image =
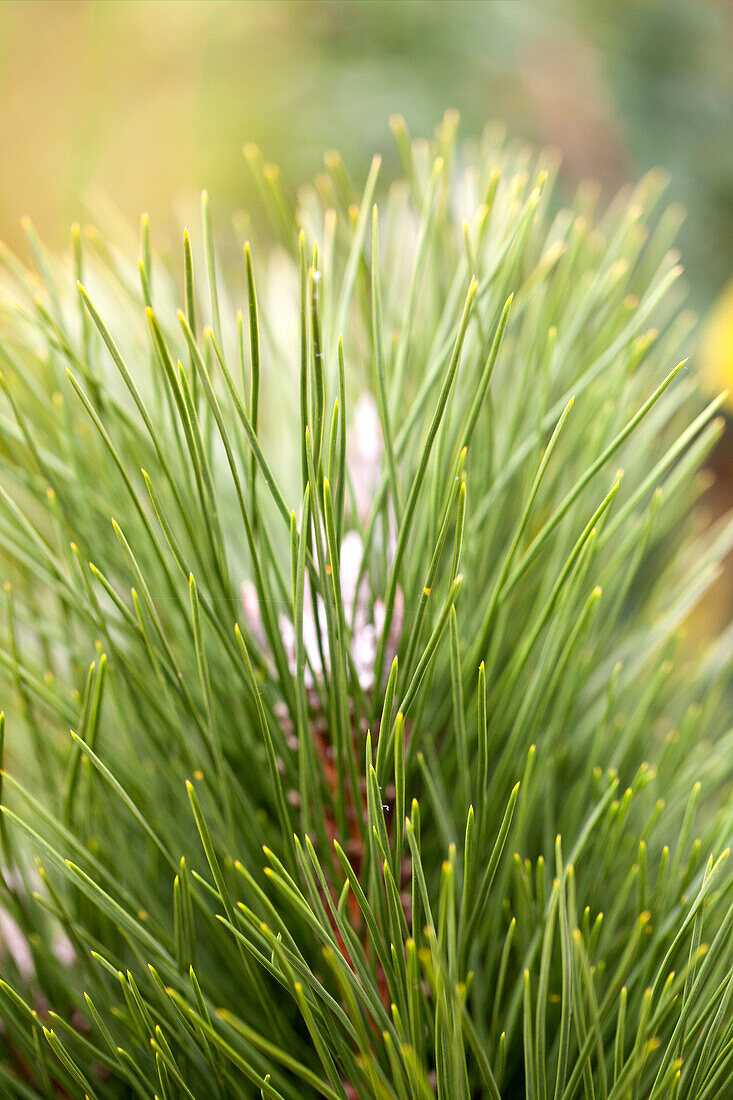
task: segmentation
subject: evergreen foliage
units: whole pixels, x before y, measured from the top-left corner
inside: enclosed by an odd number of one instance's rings
[[[685,619],[712,583],[733,539],[729,520],[706,527],[693,506],[706,484],[700,467],[720,432],[719,399],[704,404],[691,371],[676,358],[691,326],[672,289],[680,273],[654,173],[600,215],[588,186],[565,208],[552,195],[556,164],[488,131],[475,145],[456,145],[456,118],[448,114],[431,142],[412,142],[401,119],[392,120],[404,172],[376,206],[378,158],[359,194],[336,153],[294,210],[277,172],[248,147],[275,243],[246,246],[240,275],[216,259],[208,198],[175,280],[153,252],[145,218],[137,272],[124,236],[73,229],[70,258],[50,256],[27,225],[32,268],[4,249],[0,306],[0,539],[7,619],[1,642],[3,719],[0,1034],[0,1092],[12,1098],[429,1098],[724,1100],[733,1071],[733,877],[726,856],[732,830],[731,632],[708,644],[681,642]]]

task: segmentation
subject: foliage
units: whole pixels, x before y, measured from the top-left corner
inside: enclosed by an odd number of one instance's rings
[[[96,232],[73,230],[71,262],[49,255],[27,225],[33,270],[3,251],[0,525],[8,620],[0,655],[8,720],[2,790],[2,1089],[11,1097],[432,1097],[724,1097],[733,1062],[731,817],[730,635],[706,646],[680,644],[683,625],[731,545],[731,523],[705,528],[692,508],[705,483],[699,468],[719,432],[719,398],[702,407],[693,375],[674,359],[690,324],[669,293],[679,274],[654,173],[598,217],[588,188],[553,215],[554,162],[487,133],[471,147],[455,146],[456,117],[448,114],[432,142],[411,142],[402,121],[392,121],[405,172],[373,210],[379,160],[359,196],[336,155],[292,214],[278,177],[247,150],[280,243],[266,259],[245,244],[243,290],[221,277],[205,195],[196,272],[188,232],[180,287],[153,254],[144,218],[138,279],[124,252]],[[245,293],[247,306],[234,320],[229,300]]]

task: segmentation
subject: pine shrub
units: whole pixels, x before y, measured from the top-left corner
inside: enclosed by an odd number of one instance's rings
[[[596,191],[584,185],[569,206],[552,194],[557,162],[488,132],[462,147],[450,114],[430,142],[412,142],[401,120],[392,121],[403,175],[384,187],[376,157],[360,192],[335,153],[322,176],[291,199],[276,170],[245,150],[260,187],[261,232],[235,219],[234,245],[216,254],[207,195],[200,230],[184,233],[181,263],[158,259],[144,218],[138,271],[126,229],[73,231],[69,256],[51,255],[27,223],[30,268],[3,247],[0,298],[0,551],[7,614],[0,647],[3,699],[0,912],[0,1092],[9,1098],[431,1098],[723,1100],[733,1074],[733,877],[725,859],[732,830],[731,632],[707,642],[682,630],[732,544],[731,522],[706,522],[696,504],[707,483],[702,464],[720,432],[719,399],[704,403],[690,367],[676,362],[692,322],[679,308],[677,256],[670,251],[678,213],[661,212],[662,175],[652,173],[599,214]]]

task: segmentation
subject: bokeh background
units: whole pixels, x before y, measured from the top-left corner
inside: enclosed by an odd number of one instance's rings
[[[464,135],[478,134],[488,119],[500,119],[520,138],[564,150],[560,185],[573,190],[580,178],[595,176],[608,196],[655,164],[670,172],[669,197],[688,211],[679,236],[691,302],[701,317],[695,367],[710,390],[733,385],[733,8],[732,0],[620,0],[612,5],[584,0],[521,0],[509,2],[399,0],[266,2],[124,2],[0,2],[0,238],[23,251],[20,217],[28,213],[46,241],[63,246],[72,220],[85,221],[110,202],[134,224],[143,209],[150,212],[159,248],[179,240],[180,221],[202,187],[210,189],[218,221],[257,202],[241,151],[245,142],[257,142],[267,160],[278,162],[292,187],[320,170],[325,150],[337,145],[354,175],[362,178],[374,151],[397,163],[387,120],[394,111],[404,115],[413,134],[430,134],[447,106],[460,110]],[[730,429],[714,459],[719,477],[710,499],[716,511],[730,503],[733,484],[733,447]]]
[[[89,217],[107,196],[133,223],[147,209],[163,242],[176,226],[181,207],[205,185],[223,215],[254,200],[241,151],[245,142],[256,142],[293,183],[309,178],[321,167],[324,150],[337,145],[355,175],[365,169],[374,150],[395,159],[387,121],[392,112],[402,112],[414,134],[430,134],[446,107],[459,108],[464,134],[476,134],[489,118],[501,118],[516,136],[563,149],[563,181],[569,188],[586,175],[599,178],[608,194],[655,164],[670,172],[669,196],[688,210],[680,238],[692,302],[704,318],[716,307],[733,316],[733,290],[724,295],[733,275],[733,3],[729,0],[621,0],[613,5],[581,0],[519,0],[515,2],[428,2],[424,0],[191,2],[17,2],[0,2],[0,237],[15,246],[21,240],[20,217],[28,213],[44,237],[56,246],[66,240],[69,222]],[[722,324],[704,365],[712,383],[733,380],[733,338]]]

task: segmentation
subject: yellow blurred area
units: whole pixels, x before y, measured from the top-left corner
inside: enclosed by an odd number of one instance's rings
[[[733,279],[724,290],[715,304],[706,322],[701,341],[700,359],[705,373],[706,386],[713,391],[728,389],[727,408],[733,413]]]
[[[91,184],[109,193],[127,216],[135,217],[143,208],[166,223],[177,197],[207,185],[214,191],[220,186],[230,195],[236,174],[243,174],[240,125],[231,127],[215,70],[220,43],[278,39],[289,11],[281,5],[200,3],[33,3],[0,4],[0,144],[3,165],[0,186],[0,229],[5,239],[17,239],[19,218],[28,212],[42,235],[55,243],[65,239],[69,222],[82,216]],[[258,72],[246,50],[238,70],[228,66],[229,97],[254,113]]]

